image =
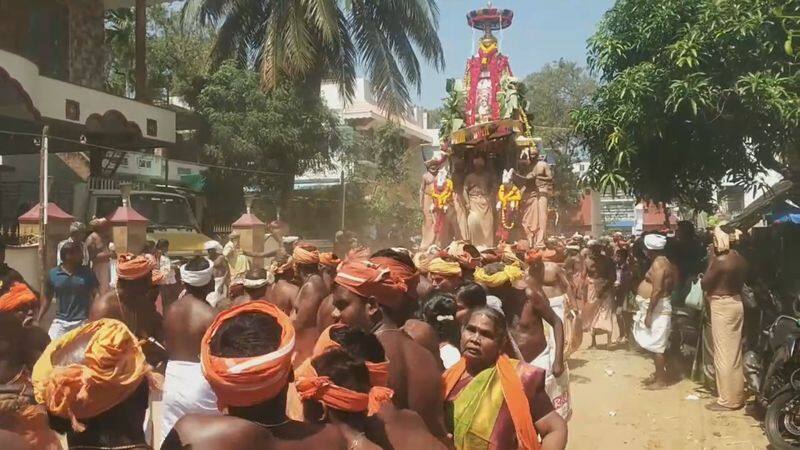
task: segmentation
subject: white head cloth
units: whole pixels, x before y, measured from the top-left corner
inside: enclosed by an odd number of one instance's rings
[[[185,264],[179,268],[182,282],[185,284],[196,287],[202,287],[207,285],[213,280],[213,263],[209,260],[205,259],[208,263],[208,268],[200,271],[192,271],[187,269]]]
[[[212,249],[216,249],[218,251],[222,251],[223,247],[220,243],[214,240],[209,240],[204,243],[204,251],[208,251]]]
[[[644,239],[644,244],[647,249],[652,250],[662,250],[666,247],[667,239],[664,235],[659,234],[647,234]]]
[[[243,284],[244,288],[257,289],[268,285],[274,283],[274,275],[271,271],[267,271],[266,278],[258,279],[251,279],[245,278]]]

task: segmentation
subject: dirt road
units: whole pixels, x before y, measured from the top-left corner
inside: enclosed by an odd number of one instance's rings
[[[768,444],[758,422],[741,411],[715,414],[705,409],[704,405],[713,400],[706,394],[696,391],[698,385],[686,380],[661,391],[645,391],[639,382],[652,372],[652,362],[643,354],[626,350],[595,350],[581,349],[572,355],[570,362],[571,393],[573,400],[573,415],[569,425],[569,449],[581,450],[588,449],[730,449],[766,449]],[[698,400],[686,399],[689,395],[698,396]]]

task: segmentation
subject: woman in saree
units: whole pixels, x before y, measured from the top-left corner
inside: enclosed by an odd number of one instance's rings
[[[455,448],[459,450],[511,450],[515,449],[536,450],[564,450],[567,440],[567,424],[556,412],[545,391],[545,371],[520,361],[508,358],[502,351],[507,342],[508,334],[505,317],[500,311],[490,308],[480,308],[473,311],[463,329],[460,342],[462,353],[462,359],[443,374],[448,424],[454,440]]]

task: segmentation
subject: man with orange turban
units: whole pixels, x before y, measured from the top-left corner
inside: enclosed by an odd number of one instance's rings
[[[147,448],[142,425],[148,405],[149,386],[157,387],[160,383],[158,376],[152,373],[138,340],[122,322],[111,319],[102,319],[84,325],[51,342],[33,368],[32,378],[36,400],[45,406],[52,417],[51,425],[55,430],[66,434],[70,448],[97,448],[101,445],[116,448]]]
[[[159,291],[152,281],[152,275],[153,263],[143,255],[121,254],[116,263],[117,276],[116,289],[98,297],[92,304],[89,314],[89,320],[114,319],[124,322],[138,338],[148,341],[143,347],[151,365],[156,366],[166,360],[166,353],[163,345],[164,339],[162,325],[163,318],[156,308],[155,302]]]
[[[315,327],[318,309],[323,300],[330,294],[330,290],[326,285],[320,273],[320,253],[316,246],[305,243],[300,243],[295,246],[292,256],[296,276],[299,280],[301,286],[294,304],[297,310],[295,325],[299,331]]]
[[[441,399],[438,394],[440,388],[439,363],[431,352],[419,345],[400,329],[407,314],[407,286],[401,278],[393,275],[388,266],[379,264],[374,260],[346,260],[340,267],[335,280],[336,285],[333,294],[335,308],[334,315],[337,321],[367,332],[374,332],[384,348],[389,362],[389,386],[397,393],[392,400],[396,407],[412,409],[421,415],[431,433],[440,438],[445,436],[443,424]]]
[[[0,385],[3,385],[3,392],[0,396],[0,430],[6,430],[22,440],[23,448],[57,450],[61,448],[57,435],[49,428],[46,411],[43,407],[36,405],[32,396],[33,391],[30,379],[30,370],[50,340],[45,331],[35,325],[35,311],[38,305],[38,298],[27,285],[17,281],[13,281],[0,287]],[[11,447],[7,441],[0,439],[0,448]]]
[[[227,412],[227,416],[211,416],[190,414],[180,419],[165,440],[162,449],[169,450],[186,448],[211,449],[234,449],[253,446],[253,441],[264,441],[262,447],[269,448],[268,444],[287,432],[302,437],[291,441],[299,448],[318,448],[347,449],[347,444],[337,427],[307,424],[289,419],[286,415],[286,393],[292,374],[292,361],[296,335],[290,319],[273,304],[262,301],[253,301],[219,313],[204,335],[201,345],[201,362],[203,373],[217,396],[219,410]]]
[[[462,450],[515,449],[528,450],[564,450],[567,442],[567,424],[555,411],[552,404],[544,389],[545,383],[544,371],[504,355],[509,334],[504,314],[489,307],[473,310],[461,334],[462,359],[443,374],[443,393],[447,402],[452,402],[451,419],[447,422],[453,424],[452,434],[455,448]]]

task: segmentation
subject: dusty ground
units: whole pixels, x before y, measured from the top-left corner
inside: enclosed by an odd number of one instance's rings
[[[652,361],[642,354],[624,349],[608,350],[594,350],[582,349],[573,354],[569,363],[573,404],[573,415],[569,425],[569,449],[766,449],[768,444],[759,423],[742,412],[715,413],[705,410],[704,405],[714,399],[699,391],[695,383],[685,380],[662,391],[645,391],[639,382],[652,372]],[[699,400],[685,399],[690,394],[698,396]]]

